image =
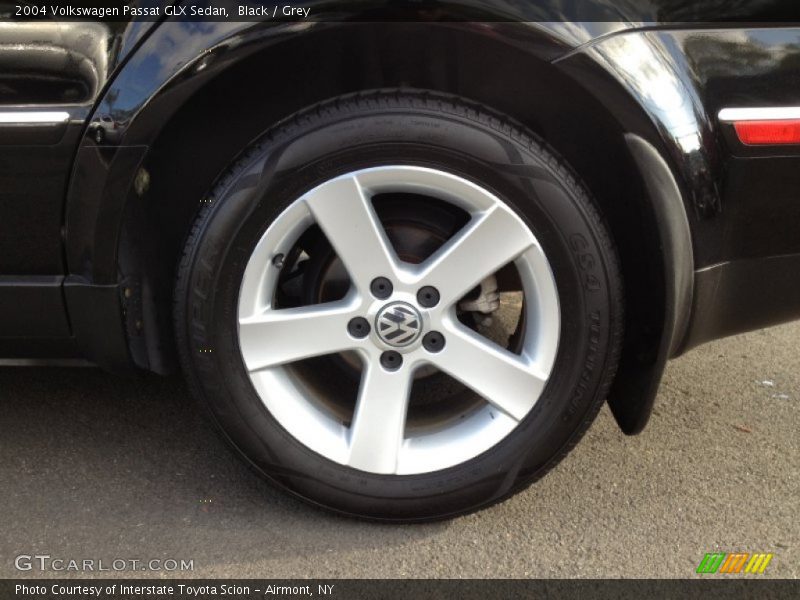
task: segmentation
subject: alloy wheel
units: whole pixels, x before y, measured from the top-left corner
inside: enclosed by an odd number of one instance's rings
[[[396,165],[357,170],[324,182],[291,203],[265,231],[247,262],[238,300],[238,341],[250,380],[266,408],[289,434],[313,451],[336,463],[374,474],[410,475],[436,471],[460,464],[488,450],[503,439],[531,412],[550,378],[558,346],[561,319],[557,290],[550,264],[530,227],[494,193],[462,177],[440,170],[415,166]],[[384,193],[407,193],[425,196],[454,205],[469,215],[465,225],[424,261],[414,264],[399,259],[376,212],[371,199]],[[334,301],[284,308],[276,299],[284,259],[305,231],[317,225],[346,269],[350,282],[348,293]],[[457,306],[477,286],[509,264],[513,266],[521,283],[524,314],[519,352],[504,347],[461,322]],[[352,418],[345,419],[315,401],[306,384],[292,368],[293,364],[310,358],[345,353],[356,356],[362,367]],[[483,401],[477,409],[454,414],[422,430],[408,431],[406,420],[415,377],[430,367],[443,372],[476,393]]]

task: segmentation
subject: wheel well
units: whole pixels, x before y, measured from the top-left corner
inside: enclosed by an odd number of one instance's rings
[[[442,27],[433,35],[423,27],[407,28],[399,25],[355,28],[350,36],[327,31],[301,36],[253,55],[228,68],[189,99],[161,131],[144,160],[150,183],[144,199],[127,205],[119,253],[121,275],[137,281],[142,293],[142,318],[147,339],[131,339],[131,350],[138,366],[162,372],[175,366],[171,316],[173,282],[186,235],[205,195],[217,178],[249,142],[278,121],[311,104],[347,93],[378,88],[408,87],[456,94],[511,116],[544,139],[579,174],[605,215],[620,255],[625,286],[626,330],[621,368],[654,362],[664,326],[665,280],[657,224],[638,171],[625,144],[624,131],[605,108],[557,68],[495,38],[488,38],[454,27]]]

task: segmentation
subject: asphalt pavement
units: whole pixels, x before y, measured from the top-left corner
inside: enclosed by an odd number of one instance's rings
[[[377,525],[333,516],[299,502],[258,479],[232,455],[200,416],[179,378],[113,376],[93,368],[0,368],[0,577],[39,576],[88,576],[93,573],[17,571],[15,557],[49,555],[51,559],[128,560],[193,560],[192,572],[123,572],[119,575],[215,577],[691,577],[706,552],[767,552],[775,554],[763,577],[799,577],[800,567],[800,323],[735,337],[706,345],[669,364],[649,427],[638,437],[623,436],[606,407],[579,446],[557,468],[529,490],[491,509],[444,523],[408,526]]]

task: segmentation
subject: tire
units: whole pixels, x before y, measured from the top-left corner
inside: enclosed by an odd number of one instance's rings
[[[622,337],[622,286],[617,257],[605,224],[581,183],[555,152],[513,120],[460,98],[413,90],[380,90],[341,97],[304,110],[273,127],[243,152],[206,198],[187,241],[175,288],[175,325],[181,363],[191,388],[233,448],[261,475],[307,501],[349,515],[385,521],[424,521],[448,518],[487,507],[527,487],[560,461],[589,427],[602,404],[616,370]],[[373,195],[393,190],[395,178],[403,195],[382,194],[380,202],[397,204],[390,211],[410,213],[392,231],[453,229],[464,245],[448,242],[413,269],[407,263],[392,285],[408,316],[382,304],[365,280],[385,256],[346,249],[350,243],[380,250],[380,235],[361,234],[359,212],[342,211],[355,196],[334,205],[337,188],[356,181]],[[504,351],[483,339],[479,313],[464,312],[464,299],[452,300],[468,283],[472,300],[478,271],[482,282],[511,278],[522,293],[518,321]],[[320,269],[312,261],[342,261],[351,283],[329,306],[341,311],[335,326],[327,315],[289,322],[281,311],[302,311],[290,289],[296,279],[313,292]],[[440,327],[445,347],[429,351],[423,336],[397,349],[404,376],[393,379],[384,361],[390,339],[382,333],[391,317],[406,318],[403,337],[427,335],[425,327]],[[455,284],[452,293],[443,288],[440,314],[416,304],[413,293],[425,280],[408,281],[423,272]],[[491,214],[505,224],[467,254],[466,227]],[[309,353],[313,332],[319,332],[319,348],[348,343],[358,348],[328,357],[281,363]],[[369,335],[343,334],[345,320],[364,308]],[[424,417],[414,395],[427,386],[440,417]],[[374,197],[368,211],[389,237],[390,228]],[[433,183],[418,197],[402,186],[430,176]],[[514,260],[490,277],[484,266],[505,257],[506,247]],[[333,235],[344,213],[353,218],[352,236]],[[462,198],[472,195],[476,185],[475,203],[495,202],[481,213]],[[465,439],[456,416],[482,435]],[[438,270],[428,265],[448,254],[458,257]],[[359,400],[345,394],[348,368]],[[327,380],[315,360],[337,373]],[[445,379],[457,391],[437,394]],[[302,249],[325,244],[332,259],[320,251]],[[382,403],[379,414],[368,399],[380,396]],[[512,246],[517,238],[523,251],[514,256]],[[399,435],[391,415],[401,415]],[[436,426],[426,438],[426,418]],[[269,239],[282,253],[265,250]],[[395,381],[413,386],[407,395]],[[441,219],[430,213],[453,211]]]

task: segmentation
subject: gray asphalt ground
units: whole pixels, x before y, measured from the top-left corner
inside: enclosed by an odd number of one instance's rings
[[[706,551],[771,552],[775,555],[764,576],[800,577],[800,351],[800,323],[711,343],[669,364],[650,425],[640,437],[623,437],[606,408],[576,450],[553,472],[531,489],[492,509],[445,523],[418,526],[385,526],[347,520],[310,508],[261,482],[234,458],[198,415],[180,380],[151,377],[124,379],[94,369],[0,368],[0,577],[20,577],[13,564],[17,554],[44,554],[66,558],[193,558],[195,577],[690,577]],[[160,573],[127,573],[155,577]]]

